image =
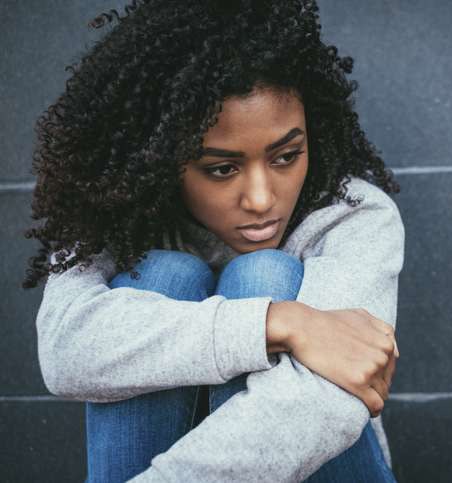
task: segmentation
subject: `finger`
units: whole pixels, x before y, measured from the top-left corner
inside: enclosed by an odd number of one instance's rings
[[[379,394],[373,387],[369,387],[368,390],[368,397],[370,401],[368,407],[371,417],[374,418],[380,415],[384,407],[384,401]]]
[[[394,350],[393,353],[395,357],[395,358],[399,358],[400,356],[399,350],[397,344],[396,339],[394,335],[390,335],[389,337],[391,338],[394,346]]]
[[[380,377],[376,377],[372,380],[371,385],[371,386],[380,396],[384,401],[388,399],[389,391],[389,386],[381,376]]]
[[[357,395],[364,403],[367,407],[372,418],[376,417],[380,414],[384,407],[384,401],[380,395],[373,387],[367,386],[360,391]]]
[[[395,353],[395,357],[398,358],[400,357],[400,355],[397,344],[395,337],[394,339]]]
[[[374,327],[381,332],[388,334],[388,333],[394,335],[395,331],[393,326],[387,323],[382,320],[375,317],[371,316]]]
[[[380,331],[378,331],[378,339],[380,348],[388,355],[391,355],[397,352],[398,355],[398,349],[396,345],[396,340],[394,335],[393,332],[388,331],[384,333]]]
[[[381,333],[390,338],[394,346],[394,350],[397,358],[400,355],[395,337],[395,331],[394,327],[379,319],[372,317],[370,319],[373,327]]]
[[[387,337],[391,340],[393,345],[393,349],[391,355],[393,355],[397,358],[399,358],[400,355],[395,337],[393,334],[386,334]]]
[[[360,308],[358,309],[351,309],[369,319],[371,322],[373,327],[379,331],[385,333],[392,333],[392,335],[395,331],[393,326],[376,317],[365,309]]]
[[[368,344],[383,350],[388,354],[393,352],[394,348],[394,338],[388,337],[387,333],[391,334],[392,327],[376,318],[363,309],[350,309],[349,311],[356,313],[359,319],[347,318],[344,319],[344,323],[350,326],[356,332],[356,322],[364,323],[369,322],[368,326],[366,326],[372,330],[357,331],[356,338],[367,343]],[[383,330],[384,325],[391,329]]]
[[[388,337],[389,337],[395,347],[396,357],[399,357],[399,353],[395,338],[395,330],[393,326],[387,323],[382,320],[375,317],[364,309],[351,309],[365,317],[371,322],[371,327],[376,330],[381,334],[383,334]]]
[[[389,387],[391,385],[396,366],[396,358],[395,354],[394,354],[389,357],[389,359],[388,363],[386,366],[383,371],[383,379]]]

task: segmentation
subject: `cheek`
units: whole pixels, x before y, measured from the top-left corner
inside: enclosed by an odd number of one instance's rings
[[[308,167],[308,163],[304,162],[289,178],[286,182],[284,189],[285,196],[293,199],[296,201],[303,187],[304,182],[306,178]]]
[[[195,207],[202,204],[204,190],[202,181],[192,167],[188,167],[183,176],[181,185],[181,189],[182,197],[184,201],[186,206],[189,208]]]
[[[205,221],[216,213],[218,213],[218,208],[221,207],[221,201],[217,191],[215,191],[209,183],[204,183],[197,177],[187,177],[184,181],[182,189],[182,194],[185,205],[194,216]]]

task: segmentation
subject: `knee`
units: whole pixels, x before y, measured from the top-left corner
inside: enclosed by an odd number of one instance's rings
[[[217,292],[229,298],[238,298],[260,296],[272,296],[274,301],[283,300],[294,300],[298,293],[303,277],[303,263],[295,257],[277,249],[264,249],[257,251],[240,255],[229,262],[220,275],[217,286]]]
[[[225,267],[224,272],[236,271],[240,271],[243,276],[259,273],[272,273],[284,275],[288,272],[295,273],[299,273],[302,277],[303,273],[303,264],[301,260],[279,249],[264,249],[240,255],[236,257]]]
[[[206,262],[192,254],[184,252],[172,250],[157,249],[153,249],[147,252],[147,258],[138,264],[137,263],[136,269],[144,273],[151,271],[153,274],[157,270],[161,270],[166,273],[171,272],[183,278],[191,279],[192,277],[196,277],[203,273],[210,272],[210,268]]]
[[[146,288],[147,283],[151,280],[160,280],[158,279],[172,280],[176,279],[184,284],[192,284],[196,283],[200,280],[213,275],[208,265],[201,259],[191,254],[172,250],[157,249],[153,249],[146,253],[147,256],[132,269],[139,274],[138,279],[132,279],[127,271],[116,275],[110,284],[112,288],[116,286],[128,286],[138,288]]]

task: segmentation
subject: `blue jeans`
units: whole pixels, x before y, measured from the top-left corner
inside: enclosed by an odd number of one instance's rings
[[[201,387],[185,386],[168,390],[155,392],[113,403],[86,403],[86,428],[89,483],[115,483],[124,482],[148,468],[153,457],[165,451],[194,427],[196,411]],[[156,291],[174,299],[199,301],[216,294],[222,295],[229,299],[271,296],[274,301],[295,300],[303,278],[303,262],[277,249],[265,249],[238,256],[228,263],[217,278],[207,264],[199,258],[183,252],[151,249],[151,256],[139,263],[136,268],[141,274],[140,280],[132,280],[127,272],[116,275],[110,283],[110,288],[127,287]],[[395,482],[394,476],[384,461],[382,452],[373,429],[369,421],[358,441],[350,448],[325,464],[305,481],[312,483],[374,483]],[[207,386],[209,411],[213,412],[229,398],[246,387],[247,372],[223,384]]]

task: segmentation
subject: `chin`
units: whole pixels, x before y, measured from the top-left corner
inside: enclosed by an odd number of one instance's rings
[[[267,249],[277,249],[279,245],[280,239],[276,240],[271,240],[263,241],[258,243],[254,242],[245,242],[247,241],[242,242],[240,248],[234,248],[234,250],[240,253],[250,253],[258,250]]]

